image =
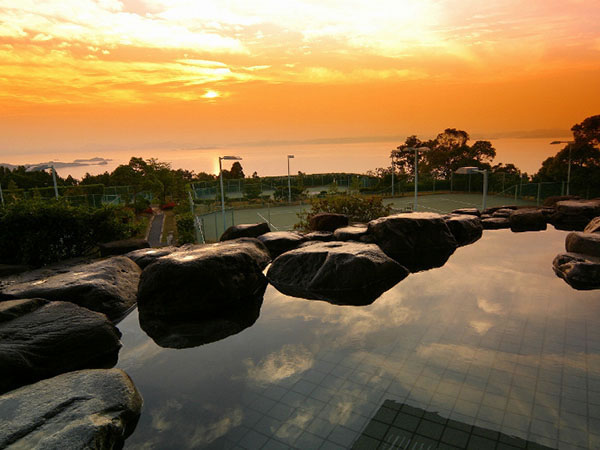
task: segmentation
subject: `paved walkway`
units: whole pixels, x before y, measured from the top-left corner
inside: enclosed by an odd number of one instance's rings
[[[153,220],[151,226],[148,236],[148,241],[151,247],[157,247],[161,245],[161,241],[160,240],[163,227],[164,220],[164,216],[163,212],[153,216]]]

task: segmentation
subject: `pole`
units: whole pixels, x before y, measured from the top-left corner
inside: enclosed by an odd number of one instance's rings
[[[569,195],[570,195],[570,183],[571,165],[571,145],[569,145],[569,157],[568,166],[567,183],[567,187],[566,194]]]
[[[487,170],[483,170],[484,183],[483,188],[483,196],[482,211],[486,209],[486,200],[488,188],[488,174]]]
[[[222,211],[223,225],[223,231],[227,230],[226,229],[225,225],[226,221],[225,214],[224,193],[223,183],[222,164],[221,157],[219,157],[219,166],[220,178],[221,198]]]
[[[541,184],[542,183],[538,182],[537,197],[536,205],[539,206],[541,193]]]
[[[290,169],[290,158],[288,154],[287,158],[288,178],[288,202],[291,203],[291,188]]]
[[[1,185],[0,183],[0,200],[3,207],[4,205],[4,201]]]
[[[51,166],[52,172],[53,181],[55,194],[55,197],[58,201],[59,196],[57,187],[56,172],[54,166]]]
[[[414,197],[414,211],[417,211],[418,203],[417,196],[418,198],[418,150],[419,149],[415,148],[415,176]]]
[[[451,172],[450,177],[451,178],[450,181],[450,191],[453,192],[453,172]]]

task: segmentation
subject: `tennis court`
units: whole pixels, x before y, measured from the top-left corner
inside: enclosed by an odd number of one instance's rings
[[[235,224],[265,222],[269,223],[272,231],[283,231],[293,229],[294,224],[299,222],[298,214],[311,208],[309,204],[299,204],[284,206],[270,206],[247,209],[227,209],[225,213],[225,227],[223,223],[223,215],[221,211],[197,216],[202,228],[205,241],[217,241],[225,228]],[[418,197],[417,211],[424,212],[448,213],[456,209],[473,207],[481,209],[482,205],[482,194],[440,193],[438,194],[425,194]],[[525,200],[502,196],[487,196],[486,207],[509,205],[536,205],[535,201]],[[414,197],[404,196],[405,197],[388,198],[384,199],[384,204],[392,204],[394,213],[413,209]]]

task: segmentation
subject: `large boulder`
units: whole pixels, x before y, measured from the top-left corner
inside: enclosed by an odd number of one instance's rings
[[[246,299],[238,304],[233,308],[225,309],[208,314],[191,314],[179,317],[167,316],[159,316],[152,314],[146,314],[145,308],[141,308],[139,317],[140,327],[160,346],[166,348],[190,348],[218,341],[236,334],[253,325],[259,316],[263,298],[261,294]]]
[[[349,220],[347,216],[342,214],[330,213],[319,213],[310,217],[309,222],[310,229],[317,231],[328,231],[332,232],[339,228],[345,227],[349,225]]]
[[[301,298],[322,300],[341,305],[366,305],[371,303],[384,292],[389,289],[407,276],[408,270],[384,254],[377,245],[354,242],[313,242],[297,249],[286,252],[273,261],[267,274],[270,283],[284,294]]]
[[[581,197],[573,195],[565,195],[561,196],[551,196],[546,198],[541,206],[554,209],[556,205],[559,201],[574,200],[579,200],[582,198]]]
[[[509,217],[510,228],[514,232],[539,231],[544,230],[547,228],[546,218],[540,209],[520,209],[514,211]]]
[[[598,257],[600,257],[600,233],[572,232],[566,236],[565,244],[567,252],[574,253],[578,253]]]
[[[491,207],[485,209],[480,213],[483,215],[488,215],[493,216],[494,213],[501,210],[515,210],[519,208],[515,205],[505,205],[501,206]],[[500,213],[503,214],[505,213]]]
[[[497,218],[506,218],[510,217],[513,212],[517,210],[516,209],[506,208],[502,208],[497,210],[492,213],[492,217]]]
[[[220,241],[224,241],[231,240],[244,237],[255,238],[263,234],[270,232],[269,225],[265,222],[261,223],[251,224],[242,224],[230,226],[220,237]]]
[[[556,229],[574,231],[582,231],[588,224],[591,220],[600,215],[600,200],[569,200],[556,202],[555,211],[550,217],[549,220]]]
[[[458,246],[463,246],[471,244],[475,242],[481,238],[483,231],[483,227],[481,221],[478,216],[474,215],[458,214],[453,214],[444,217],[446,223],[457,242]]]
[[[508,218],[504,217],[492,217],[490,218],[485,218],[481,220],[482,225],[485,230],[494,229],[505,229],[510,228],[510,222]]]
[[[340,228],[335,230],[334,235],[334,240],[341,241],[362,241],[366,237],[368,233],[368,229],[367,225],[361,224],[354,225]]]
[[[31,298],[42,298],[59,301],[67,301],[107,315],[113,322],[121,318],[134,306],[141,270],[131,259],[123,256],[118,256],[86,264],[75,265],[53,272],[41,270],[27,273],[10,281],[0,292],[0,300]]]
[[[272,232],[266,233],[258,237],[258,238],[267,248],[272,258],[274,259],[283,253],[296,248],[308,239],[299,233],[291,231],[278,231],[276,232]]]
[[[454,214],[463,215],[471,215],[479,217],[481,216],[481,212],[476,208],[462,208],[454,210],[450,213]]]
[[[572,287],[579,290],[600,289],[600,258],[576,253],[564,253],[556,256],[553,262],[553,268],[556,275],[563,279]]]
[[[30,383],[62,373],[85,368],[102,368],[111,367],[116,364],[119,350],[121,346],[120,339],[121,334],[103,314],[97,313],[68,302],[53,302],[43,299],[25,299],[0,302],[0,366],[4,370],[0,381],[0,393]]]
[[[333,240],[334,236],[333,232],[319,231],[316,231],[305,234],[304,237],[305,237],[307,241],[313,241],[328,242]]]
[[[368,225],[368,231],[375,243],[389,256],[394,259],[412,272],[429,269],[442,266],[457,248],[457,242],[441,215],[433,213],[403,213],[372,220]]]
[[[99,250],[102,257],[117,255],[121,255],[136,250],[150,247],[149,242],[145,239],[133,238],[129,239],[114,241],[103,243],[98,244]]]
[[[141,249],[130,252],[124,255],[129,258],[133,261],[142,269],[143,269],[160,257],[168,255],[175,251],[179,249],[176,247],[168,246],[166,247]]]
[[[600,233],[600,217],[596,217],[590,221],[586,226],[583,231],[587,233]]]
[[[193,247],[187,250],[181,250],[160,258],[144,269],[140,280],[138,294],[138,307],[141,314],[165,317],[187,317],[191,315],[210,315],[226,310],[230,310],[257,296],[262,297],[267,283],[262,271],[270,261],[268,251],[261,242],[253,238],[242,238],[215,244]]]
[[[0,396],[0,448],[11,448],[57,450],[66,449],[106,449],[121,448],[124,441],[134,430],[141,411],[142,398],[128,375],[120,369],[95,369],[67,373],[12,391]]]

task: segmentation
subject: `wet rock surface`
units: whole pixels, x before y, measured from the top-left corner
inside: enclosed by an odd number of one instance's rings
[[[457,242],[441,215],[433,213],[403,213],[372,220],[368,225],[368,231],[375,243],[389,256],[394,259],[412,272],[429,269],[442,266],[457,248]]]
[[[270,283],[284,294],[300,298],[324,300],[338,305],[366,305],[371,303],[384,292],[392,287],[408,275],[408,270],[384,254],[377,245],[354,242],[329,242],[327,243],[312,243],[286,253],[274,260],[267,274]]]
[[[553,269],[557,276],[563,279],[572,287],[579,290],[600,289],[600,258],[576,253],[564,253],[556,256],[553,262]]]
[[[220,241],[225,241],[245,237],[255,238],[263,234],[271,232],[270,231],[269,225],[265,222],[261,223],[251,224],[241,224],[232,226],[227,229],[220,237]]]
[[[316,231],[328,231],[332,232],[339,228],[348,226],[349,222],[348,217],[342,214],[330,213],[318,213],[311,217],[309,221],[310,229]]]
[[[504,217],[492,217],[490,218],[485,218],[481,220],[484,229],[503,229],[510,228],[510,222],[508,218]]]
[[[102,449],[121,448],[124,441],[134,430],[141,411],[142,398],[127,374],[119,369],[96,369],[67,373],[23,387],[0,396],[0,448],[81,449],[87,448]]]
[[[136,250],[151,247],[148,241],[144,239],[127,239],[123,240],[115,241],[104,243],[98,245],[102,257],[117,255],[122,255],[130,252]]]
[[[481,221],[478,216],[474,215],[458,214],[452,214],[443,218],[457,242],[458,246],[463,246],[471,244],[475,242],[481,238],[483,231],[483,227]]]
[[[336,229],[334,233],[334,240],[341,241],[360,241],[364,239],[368,233],[368,228],[366,224],[359,224]]]
[[[153,248],[136,250],[128,253],[124,255],[133,261],[142,269],[143,269],[160,257],[168,255],[178,250],[178,247],[169,246],[167,247]]]
[[[67,265],[62,268],[58,267],[51,270],[43,269],[26,273],[6,281],[0,292],[0,300],[31,298],[42,298],[59,301],[67,301],[107,315],[110,320],[115,321],[122,317],[136,302],[136,296],[141,270],[131,259],[123,256],[118,256],[87,264]]]
[[[541,209],[520,209],[514,211],[509,217],[510,228],[514,232],[539,231],[544,230],[547,228],[546,218]]]
[[[568,200],[556,202],[555,211],[550,217],[549,222],[557,228],[561,230],[576,231],[582,231],[593,218],[600,216],[600,200]]]
[[[596,217],[590,221],[586,226],[583,231],[587,233],[600,233],[600,217]]]
[[[62,373],[85,368],[108,368],[116,364],[120,347],[120,333],[103,314],[97,313],[68,302],[52,302],[42,299],[25,299],[0,302],[0,365],[2,372],[0,379],[0,393],[14,388]]]
[[[140,281],[138,295],[138,308],[141,314],[154,315],[164,317],[185,317],[190,314],[213,314],[220,311],[238,307],[247,300],[263,294],[267,283],[262,271],[271,260],[266,247],[255,238],[242,238],[214,244],[192,247],[172,253],[159,259],[144,269]]]
[[[591,256],[600,257],[600,233],[572,232],[567,235],[565,242],[566,252],[583,254]]]
[[[168,317],[145,314],[143,308],[139,315],[140,327],[160,346],[166,348],[190,348],[218,341],[236,334],[253,325],[259,317],[263,299],[261,295],[245,299],[233,308],[219,311],[208,314],[192,314],[180,317]]]
[[[257,238],[265,245],[269,252],[272,259],[274,259],[283,253],[296,248],[307,240],[304,236],[296,232],[288,231],[279,231],[266,233]]]

